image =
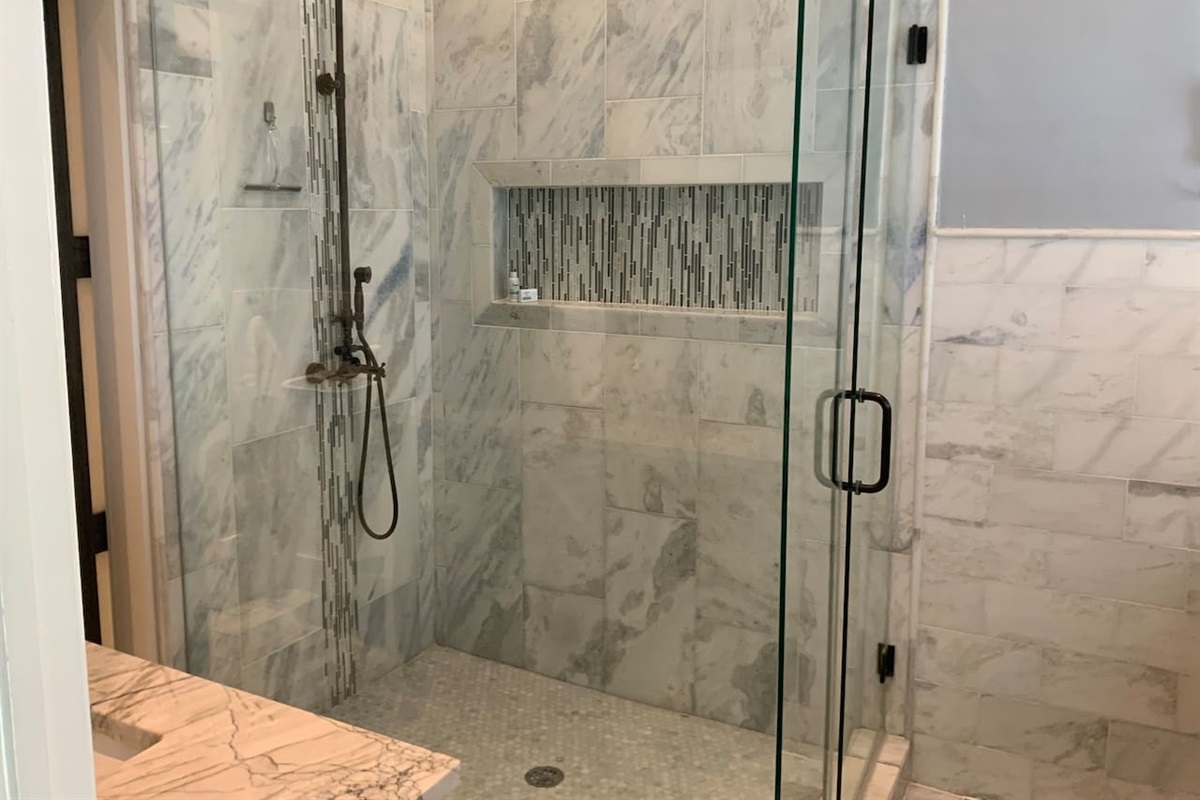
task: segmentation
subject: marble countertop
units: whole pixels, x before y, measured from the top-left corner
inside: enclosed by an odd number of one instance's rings
[[[442,800],[450,796],[458,780],[459,760],[89,643],[87,649],[92,724],[97,754],[97,797],[101,800],[166,798],[255,800],[261,798]]]

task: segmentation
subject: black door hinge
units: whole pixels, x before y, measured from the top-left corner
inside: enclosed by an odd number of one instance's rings
[[[929,26],[919,26],[914,24],[908,29],[906,59],[907,65],[925,64],[927,60]]]
[[[877,649],[877,671],[880,683],[884,683],[889,678],[894,677],[895,673],[896,649],[894,645],[879,643]]]

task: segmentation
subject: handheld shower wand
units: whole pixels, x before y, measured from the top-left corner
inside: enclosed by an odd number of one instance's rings
[[[360,522],[366,534],[377,540],[388,539],[394,532],[398,523],[398,494],[386,412],[386,401],[383,379],[385,375],[385,365],[379,364],[364,335],[364,298],[363,285],[370,282],[372,275],[371,267],[359,267],[354,270],[354,303],[353,324],[365,362],[367,382],[362,444],[357,485],[357,511]],[[375,532],[367,521],[363,499],[367,456],[371,424],[372,378],[378,387],[380,420],[391,495],[391,522],[383,533]]]

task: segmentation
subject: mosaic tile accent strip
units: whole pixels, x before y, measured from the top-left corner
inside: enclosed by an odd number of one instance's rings
[[[319,490],[321,494],[323,570],[322,587],[322,615],[325,634],[326,676],[331,706],[356,693],[357,667],[353,644],[357,626],[355,534],[351,496],[350,433],[351,402],[347,388],[335,385],[315,392]],[[326,364],[336,363],[335,347],[341,343],[342,329],[336,321],[340,311],[341,285],[341,223],[339,210],[336,123],[332,98],[317,96],[312,80],[305,82],[305,108],[308,125],[308,172],[314,272],[313,285],[313,329],[318,357]],[[302,42],[306,76],[335,72],[334,0],[310,0],[305,6],[305,37]]]
[[[793,226],[789,223],[790,185],[761,184],[607,187],[517,187],[506,189],[506,272],[516,271],[524,287],[537,287],[541,299],[741,310],[785,311],[786,307],[786,267]],[[816,311],[821,183],[800,184],[797,210],[796,311]]]

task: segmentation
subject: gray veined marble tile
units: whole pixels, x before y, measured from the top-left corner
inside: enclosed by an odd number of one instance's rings
[[[210,12],[206,6],[171,0],[157,0],[154,4],[153,27],[153,66],[156,71],[211,78],[213,65],[210,31]],[[151,42],[141,43],[141,48],[145,54]],[[143,57],[143,66],[150,66],[148,59]],[[143,30],[139,32],[149,38],[149,30]]]
[[[1190,558],[1188,553],[1176,549],[1157,547],[1136,542],[1100,541],[1081,536],[1056,535],[1052,538],[1047,563],[1049,584],[1052,588],[1128,601],[1175,608],[1184,608]]]
[[[221,142],[220,162],[213,161],[209,168],[220,174],[222,206],[279,207],[306,208],[308,192],[292,193],[245,192],[245,184],[270,184],[276,165],[271,150],[272,137],[264,118],[264,102],[273,103],[277,130],[274,135],[278,160],[278,184],[306,186],[307,180],[307,123],[305,113],[302,41],[304,34],[303,7],[298,3],[260,3],[243,0],[213,0],[214,83]]]
[[[246,664],[242,671],[242,685],[245,690],[290,705],[316,712],[329,709],[331,694],[325,673],[325,657],[326,637],[324,632],[318,631],[272,653],[260,660]]]
[[[573,0],[569,2],[537,0],[516,5],[517,89],[519,157],[524,158],[591,158],[603,155],[604,107],[604,0]]]
[[[174,414],[174,456],[178,494],[179,528],[183,573],[192,572],[222,556],[235,534],[233,462],[231,448],[232,442],[224,352],[225,338],[223,329],[212,328],[170,333],[170,357],[173,379],[171,386]]]
[[[1167,728],[1173,725],[1177,700],[1178,676],[1165,670],[1104,658],[1051,649],[1043,653],[1041,697],[1043,702],[1112,718]]]
[[[521,463],[521,431],[519,389],[519,347],[517,330],[473,325],[469,306],[445,304],[441,326],[441,350],[444,361],[443,394],[445,431],[444,444],[446,474],[450,480],[497,486],[519,487]]]
[[[606,76],[607,98],[611,100],[701,94],[702,85],[704,0],[667,0],[663,2],[647,3],[636,0],[607,0],[607,21]]]
[[[557,330],[581,331],[630,335],[639,334],[640,313],[636,309],[622,308],[607,308],[600,304],[594,305],[573,305],[557,304],[551,307],[551,327]]]
[[[1200,487],[1182,486],[1130,480],[1125,509],[1124,538],[1132,540],[1169,547],[1179,547],[1200,550]]]
[[[226,343],[229,381],[229,402],[235,442],[242,442],[314,424],[314,388],[304,380],[305,369],[314,358],[311,290],[278,289],[272,290],[234,291],[231,296],[228,329],[230,333]]]
[[[1001,638],[1051,646],[1056,645],[1079,652],[1101,653],[1107,645],[1115,640],[1118,621],[1118,606],[1110,600],[1036,588],[1014,586],[1001,583],[989,583],[984,587],[986,620],[984,633]]]
[[[696,509],[699,344],[687,341],[638,337],[608,336],[605,341],[604,372],[605,380],[606,486],[609,506],[681,517],[695,517]]]
[[[697,513],[699,536],[697,573],[698,613],[701,618],[766,632],[777,628],[780,559],[781,435],[777,430],[704,422],[700,423],[700,487]]]
[[[1187,485],[1200,485],[1200,424],[1184,421],[1077,414],[1061,414],[1055,431],[1053,466],[1055,470]]]
[[[1026,470],[997,466],[991,480],[991,496],[988,519],[995,523],[1018,525],[1033,528],[1111,538],[1121,538],[1126,488],[1124,481],[1053,472]]]
[[[1063,324],[1064,289],[1057,286],[1000,286],[981,284],[943,284],[936,287],[932,317],[934,340],[961,344],[996,345],[1057,345]]]
[[[604,154],[609,157],[673,156],[698,155],[700,151],[701,101],[699,97],[682,97],[610,102],[605,105]]]
[[[648,308],[640,312],[639,333],[643,336],[724,341],[735,341],[738,337],[739,318],[736,314],[701,312],[686,312],[675,309],[666,309],[660,310]]]
[[[546,331],[524,330],[520,334],[521,350],[521,394],[524,401],[574,406],[600,408],[603,403],[603,360],[604,337],[600,335],[565,331]]]
[[[161,502],[161,537],[167,580],[178,579],[183,570],[178,495],[179,489],[173,399],[174,387],[170,378],[171,361],[169,333],[154,334],[152,350],[154,393],[154,426],[157,436],[156,452],[160,469],[157,479],[152,470],[152,514],[154,509],[154,497]]]
[[[1008,465],[1038,469],[1060,468],[1054,457],[1056,421],[1053,414],[1035,410],[962,403],[930,402],[928,413],[927,455],[932,458]],[[1091,470],[1077,470],[1061,467],[1069,471],[1087,472]]]
[[[148,329],[157,334],[168,330],[168,320],[162,200],[160,180],[159,145],[156,115],[155,86],[156,76],[150,69],[139,69],[137,75],[140,140],[140,157],[136,167],[141,181],[142,225],[144,256],[139,255],[142,271],[141,290],[148,298]]]
[[[436,505],[436,559],[439,571],[437,586],[439,643],[477,655],[517,666],[525,665],[525,635],[522,592],[521,513],[519,492],[455,483],[443,483],[438,486]]]
[[[225,279],[219,257],[217,208],[219,201],[218,173],[214,168],[219,158],[219,131],[213,111],[212,80],[165,74],[158,76],[158,115],[161,174],[163,232],[169,326],[173,330],[221,324],[225,314]]]
[[[930,347],[929,366],[929,398],[939,401],[983,403],[994,403],[996,399],[997,372],[1001,348],[964,344],[952,344],[944,342],[933,342]]]
[[[1161,787],[1169,791],[1195,792],[1200,786],[1200,738],[1118,721],[1114,721],[1111,727],[1107,773],[1114,778]]]
[[[244,209],[225,209],[220,210],[220,237],[221,257],[228,274],[229,291],[284,289],[311,291],[313,270],[311,262],[312,240],[308,212],[304,210]]]
[[[916,682],[914,688],[914,732],[967,743],[974,743],[979,714],[980,695],[977,691],[937,685],[933,683]]]
[[[413,259],[414,247],[411,212],[352,210],[350,214],[350,253],[352,269],[368,265],[372,270],[372,280],[364,288],[364,331],[376,358],[385,365],[387,374],[384,383],[389,404],[413,396],[416,380],[413,273]]]
[[[844,89],[852,86],[855,66],[861,63],[861,56],[853,46],[854,39],[859,34],[855,27],[855,10],[862,7],[862,3],[845,2],[841,0],[819,0],[818,7],[819,28],[817,32],[816,49],[818,56],[817,83],[818,89]],[[806,50],[810,44],[806,42]]]
[[[434,216],[430,209],[423,207],[418,203],[413,213],[413,225],[414,259],[413,263],[414,281],[414,301],[427,303],[431,301],[432,261],[432,240]]]
[[[602,411],[529,403],[523,405],[522,539],[525,581],[543,588],[601,597],[604,590],[604,416]]]
[[[922,623],[935,627],[971,633],[984,634],[988,633],[986,622],[985,599],[985,584],[977,580],[957,575],[941,573],[928,569],[922,571],[918,612]]]
[[[413,209],[427,214],[431,197],[430,193],[429,130],[429,120],[428,113],[424,111],[410,111],[408,117],[411,124],[411,146],[409,165],[409,172]]]
[[[359,607],[359,646],[358,675],[360,681],[372,681],[400,666],[418,653],[421,648],[420,620],[418,607],[420,586],[418,581],[414,580]]]
[[[702,418],[709,420],[775,428],[781,427],[783,418],[784,368],[784,350],[778,346],[706,342],[701,349],[700,409]]]
[[[701,620],[698,625],[695,640],[696,666],[695,711],[697,715],[762,732],[772,732],[776,726],[776,711],[778,656],[778,644],[775,635]]]
[[[1136,240],[1091,240],[1070,238],[1054,240],[1009,239],[1005,255],[1005,281],[1009,283],[1034,283],[1076,286],[1137,286],[1141,284],[1146,261],[1146,242]]]
[[[577,159],[556,160],[552,164],[552,180],[555,185],[566,186],[608,185],[613,186],[638,185],[642,183],[641,174],[641,159],[631,158],[618,159],[612,158],[585,158]]]
[[[707,3],[704,114],[704,153],[741,153],[784,152],[791,148],[796,74],[796,44],[798,5],[784,0],[766,0],[749,4],[736,0],[711,0]]]
[[[606,510],[604,601],[608,636],[607,657],[611,669],[604,689],[611,694],[682,712],[691,712],[694,677],[693,636],[695,625],[696,522],[614,509]]]
[[[1042,761],[1076,768],[1096,770],[1104,768],[1106,743],[1110,724],[1103,718],[1011,698],[984,695],[979,702],[978,744]]]
[[[1133,290],[1122,288],[1085,288],[1067,287],[1062,314],[1062,344],[1069,349],[1129,351],[1144,354],[1200,354],[1200,326],[1195,325],[1200,313],[1200,293],[1145,289]]]
[[[935,459],[926,459],[924,495],[924,512],[927,516],[974,522],[983,522],[987,515],[993,466]]]
[[[1145,279],[1146,285],[1156,287],[1200,291],[1200,245],[1196,242],[1174,241],[1154,241],[1148,245]]]
[[[357,520],[356,569],[357,602],[362,606],[416,580],[419,568],[418,553],[421,521],[420,490],[418,479],[418,444],[421,407],[416,399],[409,399],[387,407],[390,441],[397,488],[398,516],[395,531],[391,537],[382,541],[370,538]],[[374,405],[371,412],[371,428],[362,498],[364,512],[372,530],[379,534],[385,532],[392,517],[391,490],[385,458],[378,406]],[[350,463],[357,469],[363,443],[363,415],[361,405],[351,417],[352,438]]]
[[[606,683],[609,667],[607,658],[603,600],[593,597],[541,589],[531,585],[525,585],[525,666],[537,673],[594,688],[600,688]]]
[[[918,734],[914,738],[913,779],[921,783],[933,785],[991,800],[1027,800],[1031,795],[1033,763],[1030,759],[993,749]]]
[[[1132,354],[1115,352],[1077,352],[1012,348],[997,348],[996,399],[1000,404],[1118,414],[1128,414],[1133,410],[1135,359]]]
[[[438,109],[511,105],[516,100],[516,67],[514,55],[513,9],[511,4],[490,2],[486,0],[436,0],[433,4],[433,29],[428,32],[436,41],[436,46],[431,48],[433,55],[432,75],[435,87],[435,102]]]
[[[346,91],[346,113],[355,123],[349,127],[348,144],[349,201],[352,208],[407,209],[412,207],[412,188],[410,172],[412,153],[412,131],[405,29],[407,12],[372,0],[348,0],[345,11]]]
[[[1008,241],[1004,239],[948,238],[937,238],[934,275],[936,283],[1002,283],[1004,279],[1005,252]]]
[[[1033,800],[1196,800],[1200,795],[1167,790],[1141,783],[1134,783],[1107,776],[1103,771],[1085,770],[1035,762],[1033,773]]]
[[[460,111],[440,111],[433,114],[431,122],[433,182],[437,224],[432,226],[435,243],[434,250],[442,299],[446,301],[471,301],[471,284],[472,212],[472,173],[477,172],[471,163],[477,160],[510,160],[516,157],[517,124],[515,108]]]
[[[1047,532],[1013,525],[998,525],[929,518],[922,530],[923,544],[922,562],[926,567],[943,573],[961,575],[979,581],[1001,581],[1015,585],[1044,586],[1046,582],[1046,563],[1051,538]]]
[[[230,548],[225,557],[183,575],[184,616],[186,633],[187,671],[212,680],[233,685],[241,684],[242,653],[238,614],[238,563]]]
[[[966,633],[922,626],[918,631],[915,658],[915,678],[933,683],[1018,697],[1037,698],[1041,682],[1041,651],[1036,646]]]
[[[1104,649],[1108,653],[1127,660],[1180,673],[1180,697],[1177,710],[1182,718],[1185,704],[1185,690],[1197,671],[1197,655],[1200,651],[1200,627],[1193,612],[1120,602],[1117,606],[1117,620],[1116,633],[1111,647]]]
[[[1137,362],[1137,378],[1136,411],[1138,415],[1200,421],[1200,358],[1185,356],[1141,356]]]
[[[239,594],[242,604],[257,602],[290,607],[296,592],[320,597],[323,572],[321,533],[320,485],[318,478],[317,434],[313,428],[303,428],[239,445],[234,448],[235,493],[237,517],[246,534],[237,539]],[[314,631],[322,626],[319,605],[309,620]]]

